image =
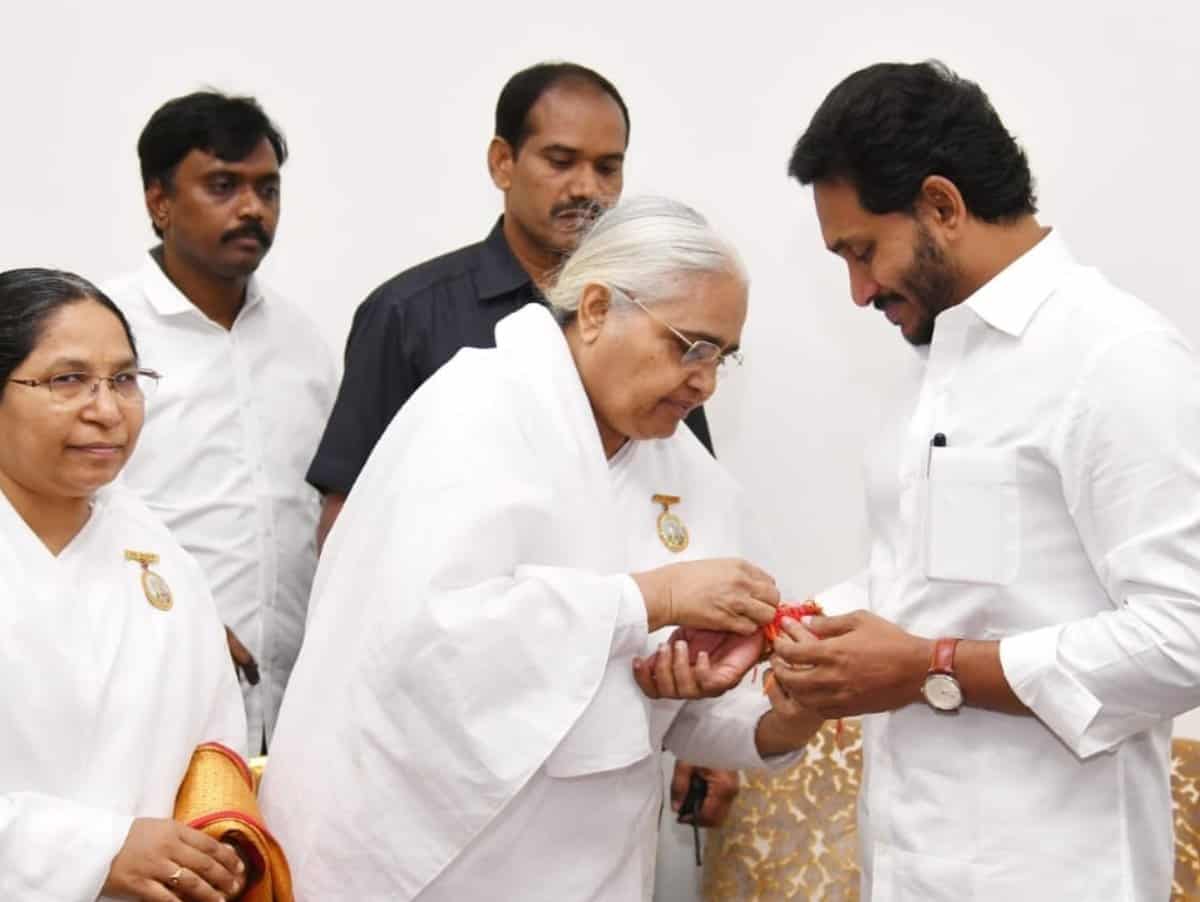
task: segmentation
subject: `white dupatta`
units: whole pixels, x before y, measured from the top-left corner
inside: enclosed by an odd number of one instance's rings
[[[197,567],[139,500],[116,486],[98,494],[89,522],[55,558],[0,493],[0,675],[6,687],[0,702],[0,898],[35,902],[95,900],[135,816],[171,817],[175,795],[195,746],[213,740],[244,750],[245,722],[241,699],[212,599]],[[152,569],[169,584],[175,603],[166,612],[150,606],[142,586],[140,564],[125,559],[126,549],[159,555]]]
[[[369,460],[337,522],[318,569],[305,641],[282,708],[263,791],[264,807],[291,859],[299,899],[411,899],[439,875],[542,767],[560,777],[621,768],[651,755],[648,706],[629,673],[629,658],[642,652],[646,637],[645,605],[624,569],[625,549],[595,419],[561,329],[545,309],[531,305],[500,322],[495,350],[464,350],[434,376],[397,415]]]

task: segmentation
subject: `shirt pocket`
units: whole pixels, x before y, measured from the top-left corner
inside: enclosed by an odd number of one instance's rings
[[[933,448],[927,485],[926,548],[926,576],[930,579],[1001,585],[1010,584],[1018,575],[1020,559],[1020,497],[1018,477],[1018,455],[1015,450],[964,448]]]

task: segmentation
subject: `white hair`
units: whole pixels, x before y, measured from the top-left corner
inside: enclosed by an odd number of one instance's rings
[[[746,269],[734,246],[717,233],[698,212],[683,204],[664,197],[644,196],[622,201],[601,215],[560,269],[552,285],[545,292],[547,302],[560,323],[569,323],[576,313],[586,286],[599,283],[649,305],[660,299],[676,285],[680,277],[724,273],[748,284]]]

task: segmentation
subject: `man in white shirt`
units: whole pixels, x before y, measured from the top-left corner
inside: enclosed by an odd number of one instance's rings
[[[795,149],[789,172],[813,189],[823,240],[848,266],[854,303],[879,309],[919,351],[914,373],[898,377],[900,397],[866,464],[872,552],[862,588],[865,610],[809,622],[823,642],[799,646],[781,637],[772,663],[792,700],[830,717],[864,714],[866,772],[859,812],[865,900],[1165,900],[1171,889],[1172,847],[1169,748],[1172,718],[1200,701],[1200,368],[1187,343],[1159,314],[1074,260],[1061,235],[1038,224],[1028,162],[979,87],[936,64],[878,64],[851,75],[829,94]]]
[[[266,746],[302,638],[307,601],[316,564],[315,534],[320,498],[303,478],[336,392],[336,370],[330,349],[307,318],[291,305],[269,293],[254,275],[273,240],[280,209],[280,167],[286,158],[285,140],[253,99],[201,92],[170,100],[153,115],[137,143],[147,208],[161,244],[149,251],[140,269],[108,286],[109,293],[128,315],[147,365],[162,371],[161,388],[148,408],[142,443],[123,476],[200,562],[228,631],[231,652],[242,673],[252,753]]]

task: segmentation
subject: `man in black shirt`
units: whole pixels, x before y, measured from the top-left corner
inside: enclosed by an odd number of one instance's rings
[[[496,133],[488,149],[489,172],[504,196],[504,214],[485,240],[418,265],[377,288],[356,311],[347,343],[344,374],[337,400],[306,478],[325,495],[318,535],[321,544],[366,460],[397,411],[426,379],[463,347],[492,347],[496,322],[527,303],[541,300],[539,288],[575,245],[580,231],[598,210],[615,202],[620,194],[629,127],[628,109],[614,86],[597,72],[570,63],[540,64],[513,75],[501,93],[496,110]],[[687,423],[711,451],[711,442],[703,411],[696,410]]]
[[[347,342],[344,375],[333,410],[306,479],[324,495],[317,540],[322,545],[369,455],[398,410],[426,379],[463,347],[493,347],[496,322],[528,303],[541,301],[540,288],[577,243],[580,232],[599,210],[616,202],[622,189],[624,160],[629,134],[629,112],[617,89],[600,74],[569,62],[536,65],[511,77],[497,102],[495,132],[487,156],[491,179],[504,195],[504,213],[484,241],[457,250],[402,272],[376,289],[356,311]],[[704,827],[722,822],[737,791],[736,773],[703,769],[710,788],[694,819]],[[689,415],[686,423],[711,452],[712,444],[702,408]],[[677,768],[673,789],[677,805],[688,786],[693,770],[683,763]]]

